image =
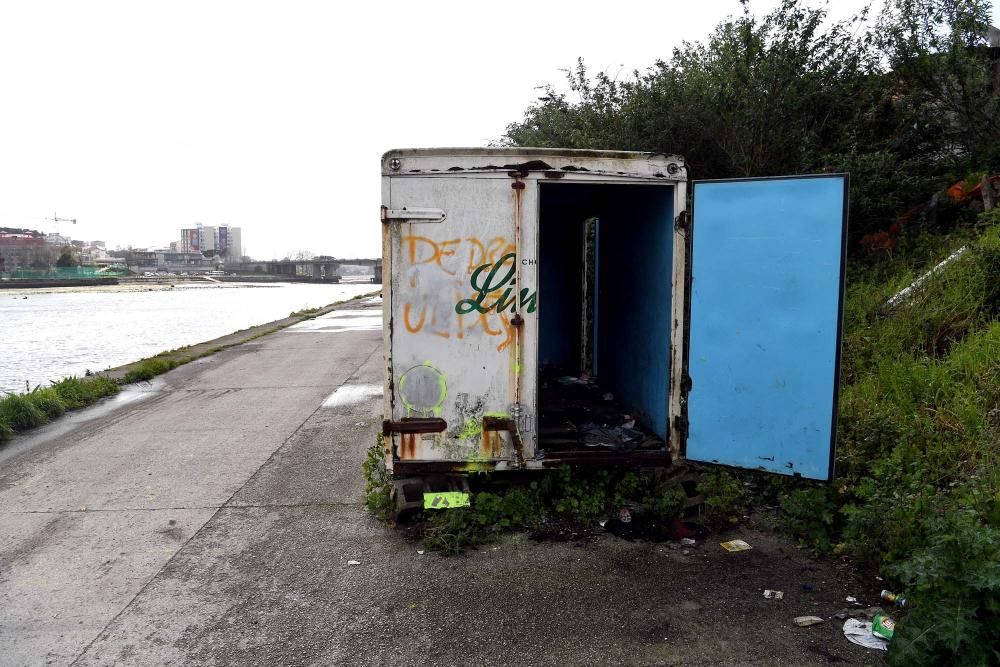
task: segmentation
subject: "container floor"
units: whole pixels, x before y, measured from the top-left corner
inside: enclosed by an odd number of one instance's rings
[[[557,368],[543,368],[539,393],[539,448],[549,455],[561,452],[658,450],[665,448],[665,442],[640,424],[624,407],[593,378],[569,375]]]

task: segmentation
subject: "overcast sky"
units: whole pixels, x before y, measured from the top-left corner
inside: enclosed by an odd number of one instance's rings
[[[508,123],[518,119],[544,83],[562,84],[563,72],[581,55],[592,68],[615,74],[645,67],[683,41],[704,38],[718,21],[740,11],[738,0],[507,3],[435,0],[431,2],[253,2],[246,0],[185,2],[0,0],[0,226],[27,226],[57,232],[50,216],[77,218],[79,224],[58,230],[84,240],[104,239],[109,245],[162,246],[179,238],[179,229],[196,223],[241,225],[246,251],[258,258],[280,257],[300,249],[339,257],[374,256],[379,252],[379,156],[390,147],[481,146],[500,137]],[[838,19],[853,13],[864,4],[861,0],[836,0],[832,12]],[[752,2],[757,14],[771,9],[777,0]]]

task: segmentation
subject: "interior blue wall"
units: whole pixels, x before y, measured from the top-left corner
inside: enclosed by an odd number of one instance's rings
[[[598,288],[598,374],[600,383],[642,423],[662,438],[667,440],[670,355],[670,333],[673,232],[673,188],[662,186],[600,186],[603,201],[598,229],[599,263]]]
[[[579,333],[582,314],[582,249],[585,214],[573,202],[575,196],[584,194],[577,190],[553,191],[551,187],[543,187],[541,192],[540,211],[540,247],[538,304],[539,322],[539,360],[541,364],[562,367],[568,373],[576,375],[580,372],[580,340]]]

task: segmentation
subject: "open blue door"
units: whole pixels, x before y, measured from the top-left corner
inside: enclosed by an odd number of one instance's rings
[[[833,477],[842,321],[848,176],[834,175],[694,182],[691,269],[687,459],[823,480]]]

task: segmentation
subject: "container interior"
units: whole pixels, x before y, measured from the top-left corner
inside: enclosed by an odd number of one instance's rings
[[[671,289],[673,241],[673,186],[581,183],[539,183],[539,392],[538,397],[539,447],[548,452],[562,450],[622,450],[661,448],[668,436]]]

